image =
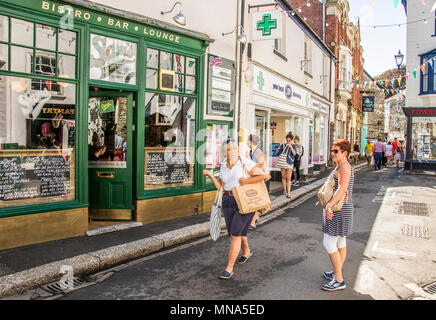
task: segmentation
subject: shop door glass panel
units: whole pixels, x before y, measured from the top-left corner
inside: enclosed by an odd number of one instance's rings
[[[132,205],[132,183],[131,137],[132,115],[131,117],[132,95],[127,93],[99,92],[90,94],[88,109],[88,139],[89,197],[90,209],[126,209],[130,210]]]
[[[265,152],[265,143],[266,137],[265,133],[266,123],[266,116],[264,115],[256,114],[256,134],[259,138],[259,148],[263,151]]]

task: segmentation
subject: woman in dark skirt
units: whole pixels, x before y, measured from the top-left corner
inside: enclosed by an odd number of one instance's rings
[[[225,279],[232,277],[235,263],[244,264],[252,254],[248,244],[247,235],[249,226],[255,213],[244,214],[240,214],[238,208],[236,201],[233,196],[232,189],[240,185],[259,183],[264,177],[262,170],[257,167],[255,163],[251,160],[239,157],[239,149],[237,143],[232,139],[228,139],[224,147],[226,150],[226,159],[221,162],[220,173],[220,177],[218,182],[209,171],[204,170],[203,174],[211,179],[217,189],[223,188],[224,192],[222,202],[222,208],[229,236],[231,240],[229,249],[227,265],[225,269],[218,277]],[[244,177],[244,166],[250,176],[249,178]],[[243,251],[241,256],[238,260],[238,256],[241,249]]]

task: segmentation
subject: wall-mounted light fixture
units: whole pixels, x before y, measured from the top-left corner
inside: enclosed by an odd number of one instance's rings
[[[186,18],[179,10],[179,13],[173,17],[173,20],[177,23],[184,26],[185,24],[186,26]],[[177,4],[181,4],[179,5],[182,6],[181,2],[177,1],[174,5],[171,10],[165,12],[161,11],[161,15],[172,12]]]
[[[240,33],[239,31],[238,41],[243,44],[247,43],[247,38],[244,32],[243,26],[242,25],[238,25],[230,32],[226,33],[222,33],[222,36],[229,35],[227,34],[232,34],[236,29],[236,28],[240,27]]]

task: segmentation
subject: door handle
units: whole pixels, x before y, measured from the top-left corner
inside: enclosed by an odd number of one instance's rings
[[[97,171],[97,178],[115,178],[115,176],[114,172],[107,172]]]

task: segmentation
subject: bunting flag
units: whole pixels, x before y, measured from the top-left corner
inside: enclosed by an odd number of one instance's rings
[[[429,64],[433,70],[433,59],[430,59],[429,62]]]
[[[397,8],[399,0],[393,0],[394,6],[396,8]]]
[[[425,66],[423,65],[421,65],[420,68],[423,73],[425,70]]]
[[[401,77],[397,79],[399,87],[401,84]]]
[[[413,74],[415,79],[416,79],[417,70],[415,70],[417,69],[413,70]]]

